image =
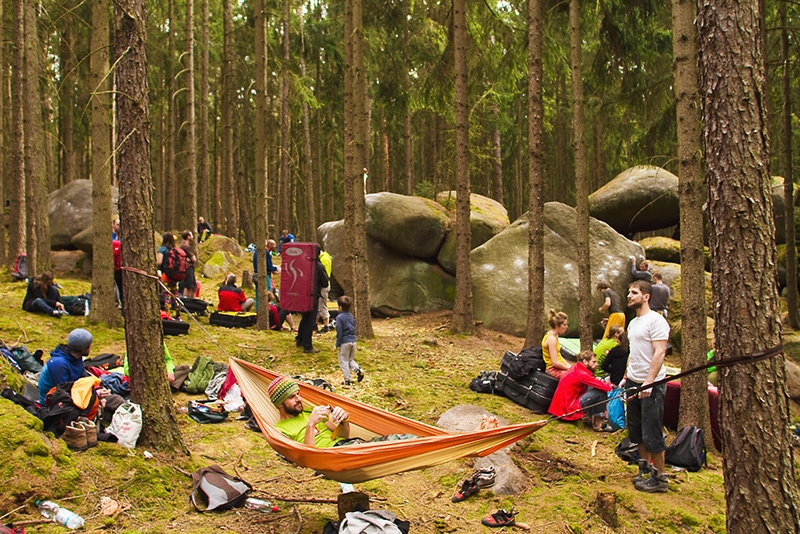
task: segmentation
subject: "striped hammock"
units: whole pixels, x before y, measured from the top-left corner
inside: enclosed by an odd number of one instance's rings
[[[358,437],[368,440],[381,435],[409,433],[420,437],[416,439],[365,443],[339,447],[318,449],[295,441],[282,434],[273,424],[279,420],[279,413],[269,400],[268,385],[279,374],[240,359],[230,358],[230,366],[242,391],[267,441],[274,450],[290,461],[302,467],[311,468],[329,478],[340,482],[357,483],[411,470],[426,468],[464,457],[474,456],[483,457],[510,445],[544,426],[547,421],[540,421],[461,433],[453,433],[369,406],[340,395],[300,382],[300,393],[305,405],[339,405],[350,414],[350,437]]]

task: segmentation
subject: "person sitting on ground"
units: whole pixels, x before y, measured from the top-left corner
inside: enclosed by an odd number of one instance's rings
[[[603,361],[597,365],[606,373],[611,384],[621,387],[624,385],[623,381],[625,376],[629,354],[629,347],[627,333],[622,330],[617,337],[618,341],[617,345],[608,351]]]
[[[305,408],[300,393],[299,386],[292,380],[281,375],[268,385],[268,393],[273,404],[278,410],[280,415],[279,421],[275,424],[276,428],[289,438],[306,445],[321,448],[331,447],[349,437],[350,427],[348,420],[349,414],[339,406],[332,408],[324,405],[317,406],[312,409]],[[337,436],[333,435],[334,431],[340,428]]]
[[[204,242],[213,232],[213,228],[202,216],[198,217],[197,230],[198,243]]]
[[[652,279],[652,274],[648,267],[648,265],[643,256],[641,257],[637,267],[636,257],[631,256],[632,263],[631,270],[631,274],[635,280],[642,280],[646,281],[650,283]]]
[[[570,371],[560,380],[548,410],[549,413],[563,420],[570,421],[581,419],[586,411],[591,416],[592,427],[596,432],[612,431],[610,426],[604,424],[603,417],[607,396],[607,392],[611,390],[612,386],[594,377],[593,373],[596,367],[596,355],[591,351],[587,350],[579,353],[577,361]]]
[[[602,364],[611,349],[612,349],[619,345],[619,338],[624,332],[624,328],[617,325],[611,327],[609,334],[609,337],[603,339],[594,347],[593,351],[597,358],[597,369],[595,372],[595,377],[602,378],[607,374],[602,369]]]
[[[559,339],[559,335],[563,335],[566,331],[568,326],[568,316],[563,312],[557,312],[552,308],[549,313],[549,321],[550,329],[545,335],[542,341],[542,349],[543,357],[546,367],[545,372],[551,376],[560,379],[569,371],[570,365],[566,362],[561,354],[561,349]]]
[[[39,397],[39,404],[44,406],[47,394],[53,387],[65,382],[73,382],[87,375],[83,366],[83,358],[90,354],[93,338],[91,333],[84,329],[80,328],[71,331],[65,344],[59,344],[50,354],[50,358],[45,364],[41,372],[38,383]]]
[[[278,305],[274,304],[275,300],[274,294],[270,291],[267,291],[267,296],[269,303],[269,319],[270,329],[278,331],[282,330],[284,321],[288,324],[292,332],[296,332],[296,329],[293,318],[291,313],[279,307]]]
[[[254,299],[246,297],[244,291],[236,287],[237,276],[231,273],[226,276],[225,284],[220,287],[218,291],[219,302],[218,307],[218,311],[243,312],[247,312],[253,307],[255,303]]]
[[[53,276],[50,271],[45,271],[40,275],[31,279],[27,287],[27,291],[22,304],[23,310],[33,313],[40,313],[50,315],[57,317],[67,314],[61,301],[61,297],[57,287],[54,282]]]

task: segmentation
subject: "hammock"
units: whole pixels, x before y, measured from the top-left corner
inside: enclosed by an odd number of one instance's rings
[[[267,391],[269,383],[279,374],[240,359],[230,358],[230,364],[244,397],[247,401],[267,441],[273,449],[288,460],[302,467],[311,468],[329,478],[340,482],[357,483],[407,471],[425,468],[468,456],[485,456],[510,445],[544,426],[547,421],[541,421],[462,433],[453,433],[379,409],[301,382],[298,383],[304,404],[340,406],[350,414],[350,437],[360,437],[367,440],[380,435],[409,433],[420,437],[415,439],[357,444],[340,447],[318,449],[295,441],[282,434],[273,424],[279,420],[279,411],[272,405]]]

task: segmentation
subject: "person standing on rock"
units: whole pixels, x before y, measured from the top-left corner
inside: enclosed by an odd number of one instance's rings
[[[653,282],[652,281],[652,274],[644,257],[641,258],[638,264],[637,264],[635,256],[631,256],[632,263],[631,270],[631,274],[634,280],[643,280],[649,283]]]

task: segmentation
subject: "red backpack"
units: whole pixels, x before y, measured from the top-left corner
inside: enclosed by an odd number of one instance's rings
[[[161,269],[168,279],[172,281],[179,282],[185,279],[188,265],[185,251],[179,247],[173,247],[163,257]]]

